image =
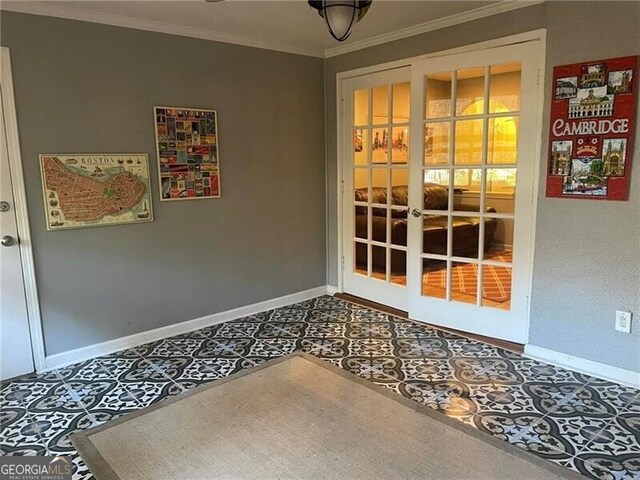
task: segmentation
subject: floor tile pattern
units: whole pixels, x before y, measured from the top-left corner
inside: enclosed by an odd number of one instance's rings
[[[322,297],[169,338],[63,368],[1,384],[0,397],[1,454],[6,455],[72,455],[75,480],[94,478],[68,440],[71,433],[89,428],[279,356],[302,350],[478,429],[593,479],[609,480],[640,479],[640,391],[522,357],[518,354],[328,296]]]

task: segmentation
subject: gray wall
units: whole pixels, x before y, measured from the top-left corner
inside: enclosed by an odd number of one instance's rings
[[[604,202],[562,199],[547,199],[544,195],[547,139],[552,66],[619,56],[640,54],[640,2],[548,2],[533,6],[331,58],[325,62],[328,217],[328,284],[337,284],[336,107],[336,73],[361,67],[447,49],[540,28],[548,28],[545,88],[546,99],[543,120],[543,153],[540,160],[541,182],[538,201],[537,231],[529,342],[533,345],[640,372],[640,143],[636,141],[629,202]],[[615,309],[632,310],[636,315],[633,335],[613,331]]]
[[[640,372],[640,140],[640,126],[636,120],[636,141],[634,147],[629,202],[607,202],[545,198],[544,191],[545,180],[543,167],[538,207],[530,332],[530,344],[539,346],[619,367]],[[547,25],[548,29],[546,99],[551,98],[552,66],[621,56],[640,55],[640,2],[582,2],[578,5],[570,2],[553,2],[547,5]],[[635,315],[632,335],[614,331],[614,316],[617,309],[632,311]],[[550,101],[545,102],[543,133],[544,156],[541,160],[545,166]],[[591,36],[584,32],[598,32]]]
[[[116,27],[6,12],[1,13],[1,45],[11,47],[16,102],[46,349],[49,355],[222,311],[325,284],[325,218],[323,108],[323,63],[320,59]],[[150,158],[155,219],[153,223],[46,232],[38,160],[38,153],[147,152]],[[222,199],[160,203],[158,195],[152,107],[156,105],[210,107],[218,110]]]
[[[546,94],[550,94],[553,65],[640,53],[640,3],[574,3],[550,2],[328,59],[325,63],[325,118],[323,113],[323,60],[256,49],[80,22],[1,12],[1,45],[11,47],[20,134],[47,354],[52,354],[182,321],[324,284],[326,261],[329,284],[337,283],[335,77],[337,72],[441,50],[544,27],[548,28]],[[530,336],[531,344],[640,372],[640,167],[633,167],[630,202],[575,201],[544,198],[548,113],[545,109]],[[37,156],[41,152],[146,152],[150,154],[155,218],[153,223],[53,232],[45,231]],[[158,201],[152,117],[154,103],[210,107],[218,109],[223,197],[217,200],[167,203]],[[635,312],[634,335],[614,332],[613,315],[616,308]],[[325,256],[324,143],[322,133],[324,119],[327,154],[328,260]],[[640,160],[640,142],[636,143],[635,164]]]

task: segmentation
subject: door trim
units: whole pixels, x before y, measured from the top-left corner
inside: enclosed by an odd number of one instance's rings
[[[411,65],[417,61],[460,53],[470,52],[522,43],[539,42],[538,89],[538,98],[536,104],[535,118],[536,126],[536,141],[534,147],[534,157],[537,161],[534,166],[534,178],[531,196],[531,219],[532,223],[531,230],[529,262],[530,272],[527,287],[526,324],[525,345],[529,342],[531,298],[532,293],[537,221],[537,202],[539,194],[542,144],[542,130],[545,88],[546,37],[547,29],[543,28],[504,37],[407,58],[336,73],[336,168],[337,176],[336,193],[337,201],[336,205],[337,221],[336,235],[337,241],[337,255],[335,262],[338,274],[337,293],[344,293],[344,277],[342,268],[344,251],[343,242],[343,197],[342,186],[344,181],[343,174],[343,162],[348,160],[342,156],[344,139],[342,138],[343,122],[342,114],[344,97],[343,92],[343,84],[345,80],[355,77]],[[327,258],[329,258],[329,242],[327,242]]]
[[[538,50],[539,58],[538,57],[537,99],[535,103],[536,110],[533,114],[536,128],[535,137],[537,140],[534,145],[534,151],[533,158],[538,159],[534,166],[533,174],[534,176],[531,194],[531,226],[529,248],[529,275],[527,287],[526,314],[525,349],[529,342],[531,311],[531,302],[533,287],[534,264],[536,240],[538,206],[538,202],[540,187],[540,181],[542,165],[546,166],[546,160],[542,159],[543,129],[545,96],[546,62],[546,29],[545,34],[539,39],[540,45]]]
[[[25,293],[33,359],[36,372],[45,369],[45,354],[39,301],[37,288],[31,236],[30,231],[20,145],[11,68],[10,51],[8,47],[0,47],[0,92],[2,100],[7,141],[8,160],[12,178],[12,184],[14,199],[16,220],[19,239],[19,247],[24,280]]]

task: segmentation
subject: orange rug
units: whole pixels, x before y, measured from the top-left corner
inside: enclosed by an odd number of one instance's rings
[[[484,266],[482,294],[483,298],[495,302],[502,303],[510,300],[511,296],[512,272],[511,267],[504,267],[488,266]],[[478,265],[474,264],[459,264],[452,267],[452,292],[464,294],[475,297],[477,292],[478,272]],[[442,269],[438,269],[424,274],[423,279],[423,283],[428,286],[437,288],[446,289],[446,270]],[[487,259],[503,262],[512,262],[512,252],[503,251],[498,254],[487,255]]]

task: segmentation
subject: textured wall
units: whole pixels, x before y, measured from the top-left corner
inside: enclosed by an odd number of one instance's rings
[[[48,355],[222,311],[325,284],[325,217],[323,108],[323,63],[320,59],[116,27],[6,12],[1,13],[1,44],[11,48],[17,110],[46,349]],[[150,155],[154,216],[153,223],[49,232],[45,228],[38,158],[38,153],[145,152]],[[158,192],[152,106],[157,105],[211,107],[218,110],[222,187],[222,199],[160,203]]]
[[[640,125],[636,122],[636,138],[629,198],[628,202],[604,202],[545,198],[544,193],[545,178],[542,170],[538,210],[529,343],[535,345],[607,364],[640,372],[640,140]],[[572,2],[550,2],[547,6],[547,78],[545,84],[545,97],[551,98],[552,66],[621,56],[640,55],[640,2],[582,2],[578,5]],[[632,335],[614,331],[614,317],[616,309],[633,311],[635,315]],[[550,102],[546,100],[544,109],[543,142],[545,157],[541,160],[545,167]]]
[[[544,198],[547,138],[552,69],[554,65],[636,54],[640,54],[640,2],[548,2],[541,4],[377,46],[328,59],[325,64],[326,99],[328,222],[328,284],[337,284],[337,274],[336,111],[336,74],[342,71],[443,50],[540,28],[548,28],[545,88],[546,99],[543,120],[542,156],[540,160],[541,182],[539,193],[529,344],[640,372],[640,207],[640,142],[636,142],[629,202],[605,202]],[[636,315],[633,335],[613,331],[615,309],[632,310]]]

